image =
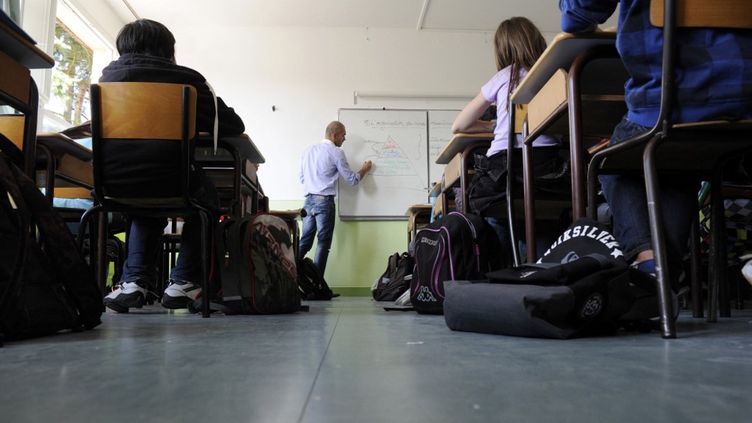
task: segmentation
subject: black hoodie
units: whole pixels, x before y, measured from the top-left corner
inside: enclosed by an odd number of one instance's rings
[[[197,108],[196,131],[213,133],[214,123],[214,105],[213,98],[205,79],[201,74],[192,69],[174,64],[171,60],[155,56],[139,54],[123,54],[117,60],[110,63],[103,71],[100,82],[147,82],[176,83],[192,85],[197,91]],[[240,117],[218,97],[219,134],[229,136],[242,134],[246,130]]]

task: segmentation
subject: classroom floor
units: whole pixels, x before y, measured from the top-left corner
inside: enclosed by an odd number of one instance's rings
[[[214,316],[208,320],[186,313],[170,314],[155,306],[125,315],[106,313],[103,325],[92,331],[10,343],[0,350],[0,420],[4,422],[235,422],[576,422],[747,422],[752,411],[752,311],[735,312],[733,317],[712,325],[683,313],[678,324],[680,339],[665,341],[656,333],[561,341],[451,332],[441,317],[382,311],[380,304],[365,298],[344,297],[328,302],[312,302],[310,312],[279,316]]]

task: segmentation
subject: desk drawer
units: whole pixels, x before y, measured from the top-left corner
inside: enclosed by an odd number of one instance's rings
[[[66,154],[59,158],[57,164],[56,175],[65,178],[75,181],[89,187],[93,187],[93,176],[92,163],[89,161],[83,161],[69,154]]]
[[[560,68],[548,81],[529,103],[527,112],[528,120],[528,132],[531,133],[549,118],[556,110],[567,102],[567,72]]]
[[[28,104],[30,92],[30,71],[5,54],[0,51],[0,69],[2,69],[2,78],[0,78],[0,91],[4,92],[13,97],[22,103]]]
[[[443,177],[444,185],[444,189],[448,188],[454,185],[461,178],[462,162],[462,156],[459,152],[452,159],[445,167]]]

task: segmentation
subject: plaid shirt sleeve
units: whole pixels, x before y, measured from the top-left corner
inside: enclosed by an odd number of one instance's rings
[[[559,7],[562,13],[561,18],[561,27],[563,32],[576,33],[589,32],[595,30],[598,24],[605,22],[614,12],[619,0],[559,0]]]

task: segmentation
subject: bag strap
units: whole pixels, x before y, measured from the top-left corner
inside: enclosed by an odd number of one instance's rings
[[[206,80],[205,82],[212,96],[214,105],[215,115],[214,113],[213,134],[213,154],[217,155],[218,143],[219,120],[218,118],[218,102],[216,94],[212,86]]]
[[[17,298],[20,294],[22,286],[22,279],[28,248],[27,244],[30,230],[30,223],[27,217],[29,213],[22,196],[17,186],[10,166],[12,166],[5,154],[0,153],[0,188],[7,197],[7,203],[4,198],[0,203],[1,207],[9,206],[8,215],[16,217],[17,225],[19,229],[19,239],[18,252],[13,261],[13,268],[9,275],[10,279],[7,287],[2,297],[0,297],[0,319],[7,322],[6,315],[9,312],[8,305],[12,298]],[[2,345],[2,339],[0,336],[0,345]]]

